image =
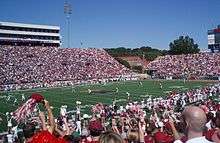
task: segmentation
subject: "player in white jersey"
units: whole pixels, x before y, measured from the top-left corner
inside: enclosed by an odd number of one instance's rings
[[[75,93],[76,91],[75,87],[73,85],[72,87],[72,93]]]
[[[10,94],[8,95],[7,96],[6,100],[7,102],[10,101],[12,96]]]
[[[23,93],[22,96],[22,101],[25,101],[25,97]]]
[[[116,92],[117,94],[119,90],[117,86],[116,88]]]
[[[89,95],[92,91],[91,89],[88,89],[88,90]]]
[[[14,102],[13,104],[16,105],[17,103],[17,97],[16,99],[15,97]]]
[[[160,85],[160,89],[163,89],[163,86],[161,82],[158,84]]]
[[[127,96],[127,100],[130,101],[130,93],[128,92],[126,92]]]
[[[144,84],[140,81],[139,84],[141,86]]]

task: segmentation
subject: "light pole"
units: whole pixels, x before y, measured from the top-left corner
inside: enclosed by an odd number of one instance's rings
[[[70,4],[66,1],[65,0],[64,7],[64,12],[66,16],[67,26],[67,36],[68,44],[68,48],[70,48],[70,16],[72,13],[72,9],[71,4]]]

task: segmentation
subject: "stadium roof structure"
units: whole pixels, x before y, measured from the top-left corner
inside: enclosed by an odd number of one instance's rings
[[[34,24],[19,23],[11,22],[4,22],[0,21],[0,26],[11,26],[15,27],[13,26],[24,28],[28,27],[29,28],[34,28],[47,29],[60,30],[60,27],[58,26],[48,25]]]
[[[23,23],[5,22],[1,22],[0,20],[0,45],[24,45],[43,46],[54,46],[59,47],[61,44],[60,28],[59,26],[49,25],[29,24]]]

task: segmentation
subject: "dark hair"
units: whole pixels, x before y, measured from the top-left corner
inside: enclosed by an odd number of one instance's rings
[[[185,131],[186,126],[185,128],[186,125],[184,123],[180,122],[179,122],[175,124],[175,126],[178,132],[180,133],[184,133]]]
[[[155,127],[154,123],[149,122],[148,124],[147,122],[148,125],[145,130],[148,135],[152,134],[152,133],[156,127]]]
[[[215,123],[216,127],[220,128],[220,111],[218,111],[216,112]]]
[[[220,120],[220,111],[217,111],[216,114],[216,118],[219,118]]]
[[[29,138],[33,136],[35,132],[36,129],[34,125],[30,124],[26,125],[24,125],[23,129],[23,133],[25,138]]]
[[[102,131],[103,130],[90,130],[90,135],[94,137],[99,136],[101,135]]]
[[[100,123],[97,119],[96,121],[93,121],[89,123],[89,125],[90,135],[94,137],[98,136],[102,133],[103,129],[102,124],[101,126],[101,121]]]
[[[213,120],[214,116],[214,114],[210,112],[207,114],[207,121],[212,120]]]
[[[64,140],[69,142],[70,143],[74,143],[74,139],[75,139],[73,135],[65,135],[63,138]]]

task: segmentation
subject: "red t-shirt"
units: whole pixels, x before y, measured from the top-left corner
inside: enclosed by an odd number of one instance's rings
[[[174,137],[163,132],[159,131],[154,134],[154,138],[156,143],[171,143],[175,140]]]
[[[47,131],[42,131],[37,133],[33,136],[33,137],[31,142],[29,143],[67,143],[67,141],[65,141],[65,140],[61,138],[57,138],[49,132]]]
[[[217,129],[211,129],[207,131],[202,134],[206,137],[207,140],[212,141],[212,137],[214,134],[216,130]]]
[[[152,136],[148,135],[144,137],[144,139],[145,143],[154,143],[154,138]]]
[[[183,136],[183,138],[182,136],[180,140],[184,143],[188,140],[186,136]]]

